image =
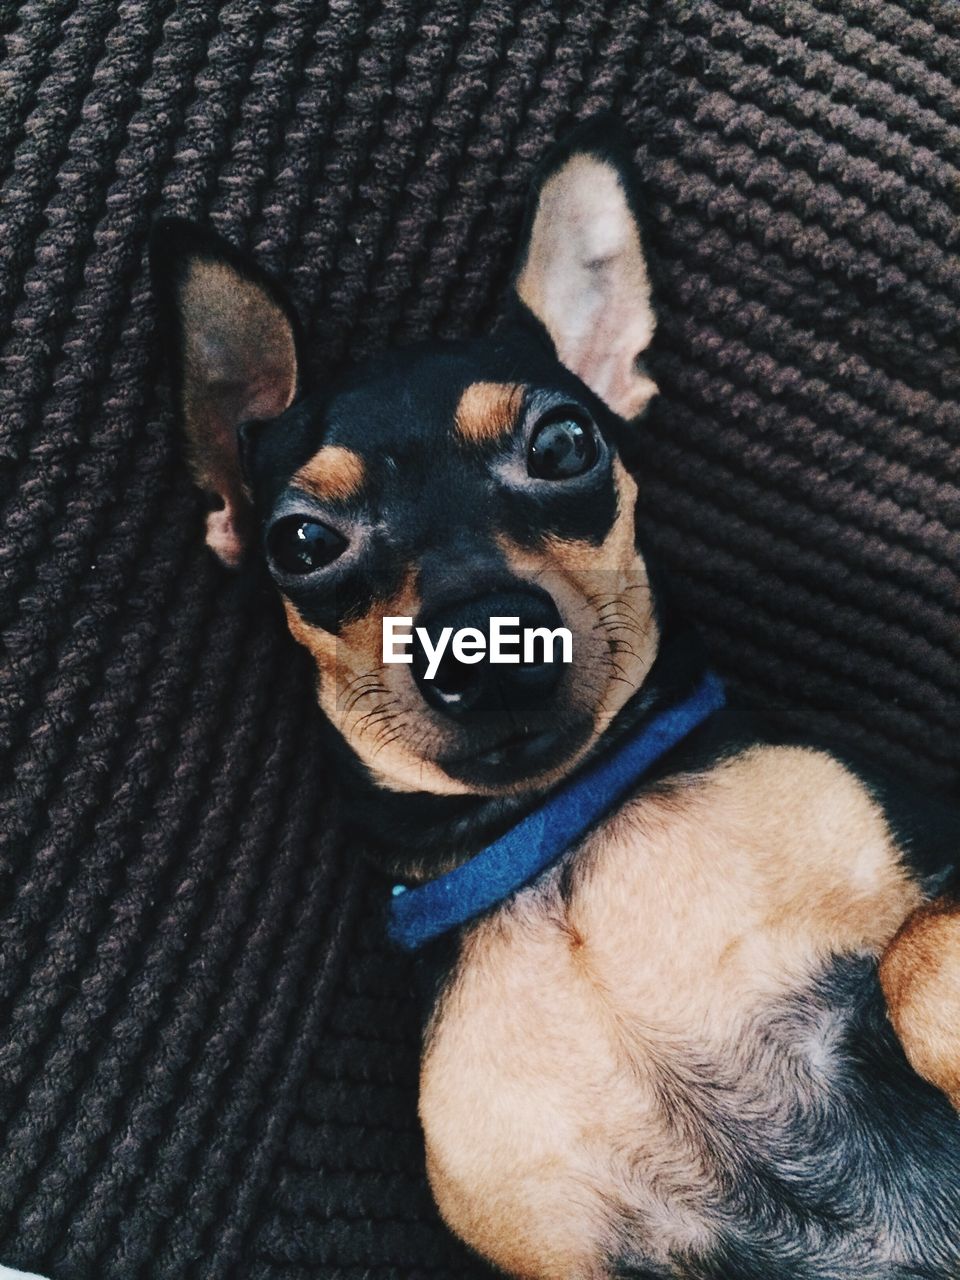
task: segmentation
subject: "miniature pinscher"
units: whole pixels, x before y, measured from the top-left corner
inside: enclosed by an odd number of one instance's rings
[[[635,530],[636,466],[655,383],[641,361],[656,328],[642,207],[627,147],[608,121],[592,121],[552,151],[535,180],[506,317],[491,336],[407,347],[377,356],[329,384],[305,389],[301,329],[277,285],[215,235],[176,220],[157,224],[151,258],[195,480],[217,503],[207,518],[207,542],[231,566],[250,548],[276,582],[292,635],[312,656],[352,834],[396,881],[389,928],[400,947],[419,949],[430,990],[419,1101],[430,1183],[443,1219],[479,1254],[513,1277],[687,1277],[697,1280],[873,1280],[960,1276],[960,1081],[960,909],[950,896],[960,814],[835,748],[776,732],[728,705]],[[478,643],[500,618],[544,642],[496,664]],[[407,658],[384,661],[384,618],[411,622]],[[546,639],[563,630],[573,639],[569,663],[547,653]]]

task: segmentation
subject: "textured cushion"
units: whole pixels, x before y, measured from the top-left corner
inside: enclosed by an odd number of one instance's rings
[[[0,340],[4,362],[0,414],[2,600],[0,870],[0,1260],[56,1277],[296,1280],[483,1275],[438,1223],[425,1188],[416,1118],[417,1022],[410,968],[382,945],[382,887],[336,839],[331,783],[318,747],[310,676],[258,574],[232,578],[210,558],[158,376],[155,317],[144,268],[147,227],[159,211],[208,220],[286,282],[304,313],[317,377],[388,341],[475,331],[497,314],[531,170],[550,140],[575,120],[609,107],[626,119],[649,192],[662,317],[653,364],[663,394],[641,431],[642,525],[733,684],[786,721],[844,737],[938,788],[957,788],[960,761],[958,203],[960,188],[960,7],[952,0],[668,0],[581,0],[576,4],[387,0],[180,0],[29,0],[0,10],[9,33],[0,84]]]

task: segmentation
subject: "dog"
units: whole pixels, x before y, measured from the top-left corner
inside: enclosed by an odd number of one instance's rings
[[[429,1180],[443,1219],[479,1255],[512,1277],[688,1277],[700,1280],[868,1280],[960,1276],[960,1077],[960,909],[951,896],[960,814],[840,750],[778,732],[729,706],[635,528],[635,465],[655,384],[642,361],[656,329],[644,214],[628,148],[609,121],[592,121],[550,152],[534,182],[505,322],[485,338],[420,344],[369,359],[327,387],[303,388],[303,340],[293,308],[273,281],[214,234],[176,220],[157,225],[150,258],[195,480],[213,499],[206,541],[232,567],[250,550],[273,576],[293,638],[310,652],[353,835],[396,881],[391,930],[400,945],[419,948],[427,998],[420,1098]],[[503,618],[540,644],[496,665],[477,643]],[[384,619],[407,620],[412,638],[384,661]],[[545,643],[564,629],[572,639],[572,661],[548,660]]]

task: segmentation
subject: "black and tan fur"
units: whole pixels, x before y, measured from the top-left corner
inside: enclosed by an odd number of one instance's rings
[[[947,891],[960,842],[960,816],[821,744],[788,741],[727,710],[674,750],[632,796],[535,883],[425,957],[435,981],[425,1034],[420,1105],[431,1186],[452,1230],[510,1275],[529,1277],[677,1276],[718,1280],[862,1280],[960,1276],[960,1123],[946,1095],[960,1103],[960,911]],[[476,341],[427,345],[377,357],[334,385],[298,395],[297,330],[276,289],[214,238],[178,224],[160,224],[153,249],[158,290],[171,318],[185,421],[198,482],[223,500],[207,538],[232,563],[249,528],[277,583],[293,636],[310,651],[356,838],[390,871],[416,883],[455,866],[512,824],[581,763],[694,685],[702,663],[634,533],[635,484],[623,459],[636,457],[640,416],[656,389],[638,359],[653,338],[654,312],[630,167],[598,124],[556,151],[540,175],[523,239],[513,311],[496,334]],[[541,698],[486,697],[478,712],[448,711],[408,666],[383,666],[379,622],[385,614],[468,617],[497,599],[556,613],[574,633],[575,662]],[[546,480],[530,461],[545,422],[592,433],[592,460],[577,474]],[[324,536],[330,563],[291,571],[302,538]]]

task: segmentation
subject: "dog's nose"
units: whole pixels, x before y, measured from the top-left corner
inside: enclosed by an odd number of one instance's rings
[[[417,619],[416,627],[424,629],[435,651],[445,627],[451,629],[443,655],[432,677],[428,679],[429,657],[415,630],[413,645],[413,674],[427,704],[455,718],[486,712],[522,710],[542,700],[555,688],[563,672],[560,643],[544,643],[538,638],[530,655],[534,660],[524,663],[523,635],[534,628],[553,632],[563,624],[551,596],[535,588],[497,592],[449,606]],[[509,652],[518,655],[520,662],[492,662],[490,651],[491,619],[518,619],[503,630],[521,635],[520,643],[509,647]],[[480,661],[464,662],[455,654],[452,639],[466,627],[481,632],[488,642]]]

